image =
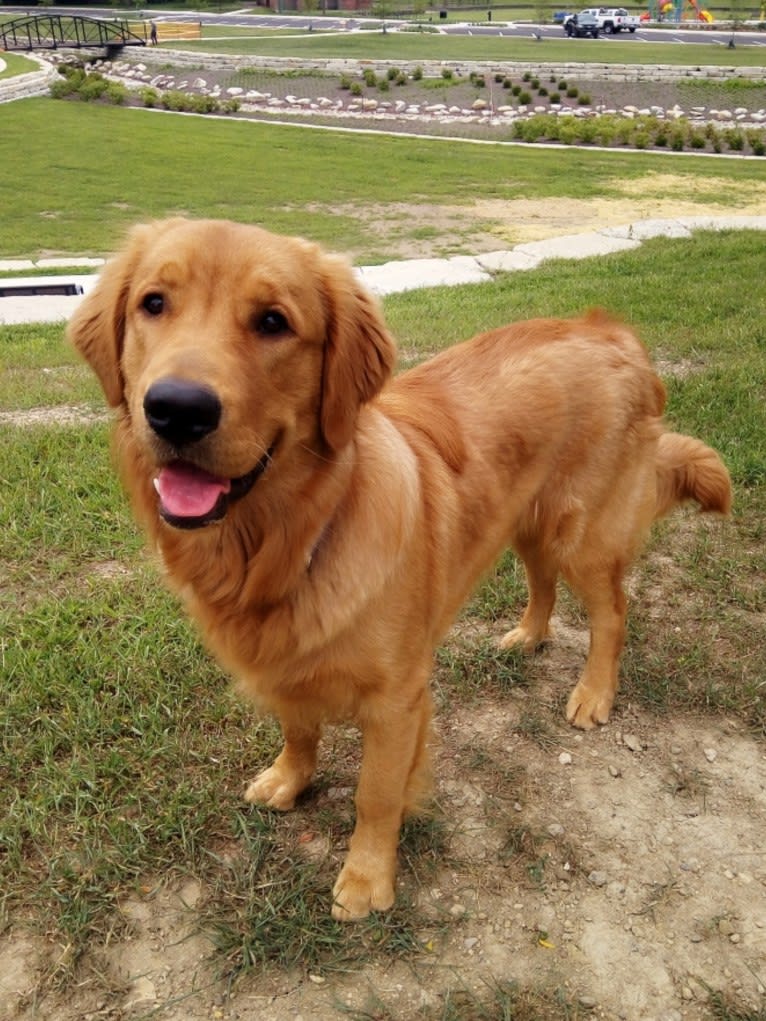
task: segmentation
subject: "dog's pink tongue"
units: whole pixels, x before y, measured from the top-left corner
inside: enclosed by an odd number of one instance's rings
[[[163,468],[154,482],[164,511],[175,517],[182,518],[202,517],[211,512],[215,506],[221,494],[228,493],[231,487],[230,480],[216,477],[188,463],[177,462]]]

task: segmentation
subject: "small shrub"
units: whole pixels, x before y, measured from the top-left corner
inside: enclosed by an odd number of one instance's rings
[[[363,91],[361,83],[357,82],[353,82],[349,90],[351,95],[355,97],[358,97],[362,95]]]
[[[73,84],[71,80],[67,78],[60,78],[52,83],[50,87],[50,96],[55,99],[60,99],[73,94],[77,93],[77,86]]]
[[[397,75],[394,83],[398,86],[403,86],[407,84],[407,74],[402,70],[400,70]]]
[[[389,82],[394,81],[399,73],[397,68],[393,67],[389,67],[387,71],[387,78]]]
[[[524,73],[522,80],[525,82],[530,82],[532,78],[532,74],[528,71]]]
[[[373,69],[368,68],[363,71],[363,78],[366,85],[371,88],[377,86],[377,77]]]
[[[89,76],[80,86],[77,92],[81,100],[88,102],[96,100],[101,98],[107,90],[108,86],[107,81],[99,76]]]
[[[633,142],[634,146],[638,149],[646,149],[650,144],[650,137],[647,131],[640,131],[635,134]]]
[[[390,80],[387,78],[383,78],[378,81],[377,87],[380,92],[385,92],[389,91],[390,85]]]
[[[192,106],[191,97],[180,91],[176,90],[170,90],[163,93],[162,98],[162,106],[166,109],[175,112],[189,112]]]
[[[340,90],[350,90],[352,84],[350,78],[346,74],[342,74],[340,78],[339,85]]]
[[[484,77],[478,74],[474,79],[473,83],[475,87],[480,88],[484,88],[486,85],[486,81]]]
[[[188,97],[189,101],[189,111],[200,114],[207,114],[215,112],[219,109],[219,103],[215,98],[208,95],[193,95]]]
[[[112,105],[124,105],[128,95],[128,89],[122,83],[116,82],[110,82],[105,92],[105,97]]]
[[[421,81],[423,77],[423,70],[421,66],[416,66],[412,73],[413,80],[417,81]]]
[[[567,88],[566,93],[567,97],[573,99],[578,97],[579,93],[579,89],[575,86],[571,86]]]
[[[757,156],[762,157],[766,154],[766,143],[763,139],[759,139],[752,142],[751,145],[753,155]]]
[[[517,97],[521,94],[522,90],[521,86],[517,84],[514,84],[511,90],[513,96]]]
[[[229,114],[238,112],[240,108],[240,101],[235,98],[230,98],[221,103],[221,108],[224,113]]]
[[[670,139],[670,144],[673,151],[683,151],[685,143],[685,136],[683,131],[679,129],[675,129],[671,134]]]
[[[558,83],[558,87],[559,91],[564,92],[568,89],[568,82],[562,79]]]
[[[668,142],[667,134],[664,130],[660,130],[656,135],[654,140],[654,144],[658,147],[663,148],[667,146]]]
[[[529,105],[532,98],[529,92],[524,90],[520,92],[518,96],[518,100],[521,105]]]
[[[572,117],[568,117],[560,123],[558,135],[559,141],[564,144],[569,145],[575,144],[578,139],[578,128]]]
[[[596,141],[597,129],[597,121],[594,119],[584,119],[579,122],[579,129],[580,139],[583,144],[592,144]]]
[[[548,89],[544,86],[539,86],[537,90],[538,96],[544,97],[548,97]]]
[[[507,77],[503,79],[502,86],[505,89],[511,89],[512,85],[512,80]]]
[[[540,82],[538,78],[532,78],[529,83],[532,89],[538,89],[540,86]]]
[[[146,108],[155,108],[160,100],[160,96],[156,89],[149,87],[144,87],[139,90],[138,95],[141,102]]]
[[[636,126],[635,122],[627,118],[620,118],[616,126],[615,134],[617,142],[622,145],[628,146],[632,144],[634,134],[636,131]]]
[[[598,144],[606,147],[614,144],[616,133],[616,127],[612,119],[608,117],[599,117],[597,124],[595,140]]]
[[[728,129],[725,133],[726,140],[730,148],[735,151],[743,151],[745,139],[743,132],[737,128],[732,129]]]
[[[498,72],[499,73],[495,73],[494,77],[494,81],[499,84],[503,82],[503,78],[504,78],[503,74]]]
[[[451,81],[454,76],[454,71],[450,68],[443,68],[441,73],[444,80]]]
[[[692,131],[690,135],[689,141],[692,148],[700,150],[705,148],[707,140],[704,134],[698,131]]]
[[[578,104],[582,106],[587,106],[591,105],[591,98],[589,94],[585,93],[579,95],[578,100]]]
[[[551,104],[560,104],[561,100],[560,92],[555,91],[550,93],[549,100]]]

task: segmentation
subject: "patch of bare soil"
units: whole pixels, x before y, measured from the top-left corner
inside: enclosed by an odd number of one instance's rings
[[[497,250],[527,242],[627,225],[649,219],[674,220],[685,217],[761,216],[766,215],[766,184],[753,184],[739,198],[735,212],[727,202],[728,182],[714,176],[692,181],[685,174],[649,173],[640,180],[626,180],[622,185],[623,196],[597,196],[585,199],[554,197],[539,199],[477,199],[469,205],[456,206],[403,202],[381,204],[337,203],[313,206],[314,211],[324,210],[335,215],[365,219],[371,239],[378,233],[385,241],[386,250],[402,258],[424,258],[465,251],[468,237],[472,255]],[[413,237],[413,224],[417,224],[417,233]]]
[[[109,417],[106,413],[95,412],[87,408],[77,407],[59,406],[55,407],[44,407],[10,412],[0,411],[0,425],[4,424],[22,428],[44,425],[86,425],[101,421],[108,421]]]
[[[514,690],[509,697],[452,709],[438,718],[437,803],[450,831],[441,867],[415,894],[424,918],[451,919],[442,942],[424,933],[423,953],[408,962],[377,963],[343,979],[294,971],[247,975],[231,991],[217,981],[209,943],[198,934],[197,912],[207,892],[194,880],[139,893],[120,906],[121,925],[81,970],[85,978],[76,990],[32,1006],[28,995],[49,962],[49,948],[19,931],[8,931],[0,941],[0,1018],[57,1020],[162,1018],[163,1021],[258,1019],[258,1021],[329,1021],[351,1015],[409,1021],[419,1016],[436,1017],[447,993],[462,989],[484,1001],[498,983],[517,981],[524,988],[559,990],[593,1017],[626,1021],[701,1021],[709,1017],[708,990],[719,990],[762,1010],[766,985],[766,754],[739,724],[729,720],[660,719],[623,703],[607,728],[583,736],[560,722],[559,685],[573,680],[586,638],[576,629],[558,625],[559,640],[539,656],[536,672],[543,690]],[[524,723],[532,712],[546,717],[542,734]],[[555,675],[556,695],[546,690]]]

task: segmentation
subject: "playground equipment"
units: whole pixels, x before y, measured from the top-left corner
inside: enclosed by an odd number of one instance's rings
[[[647,20],[661,20],[677,22],[684,20],[695,20],[711,24],[714,20],[713,15],[707,10],[700,7],[697,0],[650,0]]]

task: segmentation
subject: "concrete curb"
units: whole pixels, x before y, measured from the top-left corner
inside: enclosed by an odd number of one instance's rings
[[[654,237],[689,238],[695,230],[766,230],[766,216],[731,216],[727,217],[685,217],[672,220],[648,220],[577,235],[562,236],[520,244],[510,250],[441,259],[411,260],[358,269],[361,279],[372,292],[380,296],[426,287],[489,282],[496,274],[533,269],[550,259],[582,259],[613,254],[637,248],[643,241]]]

